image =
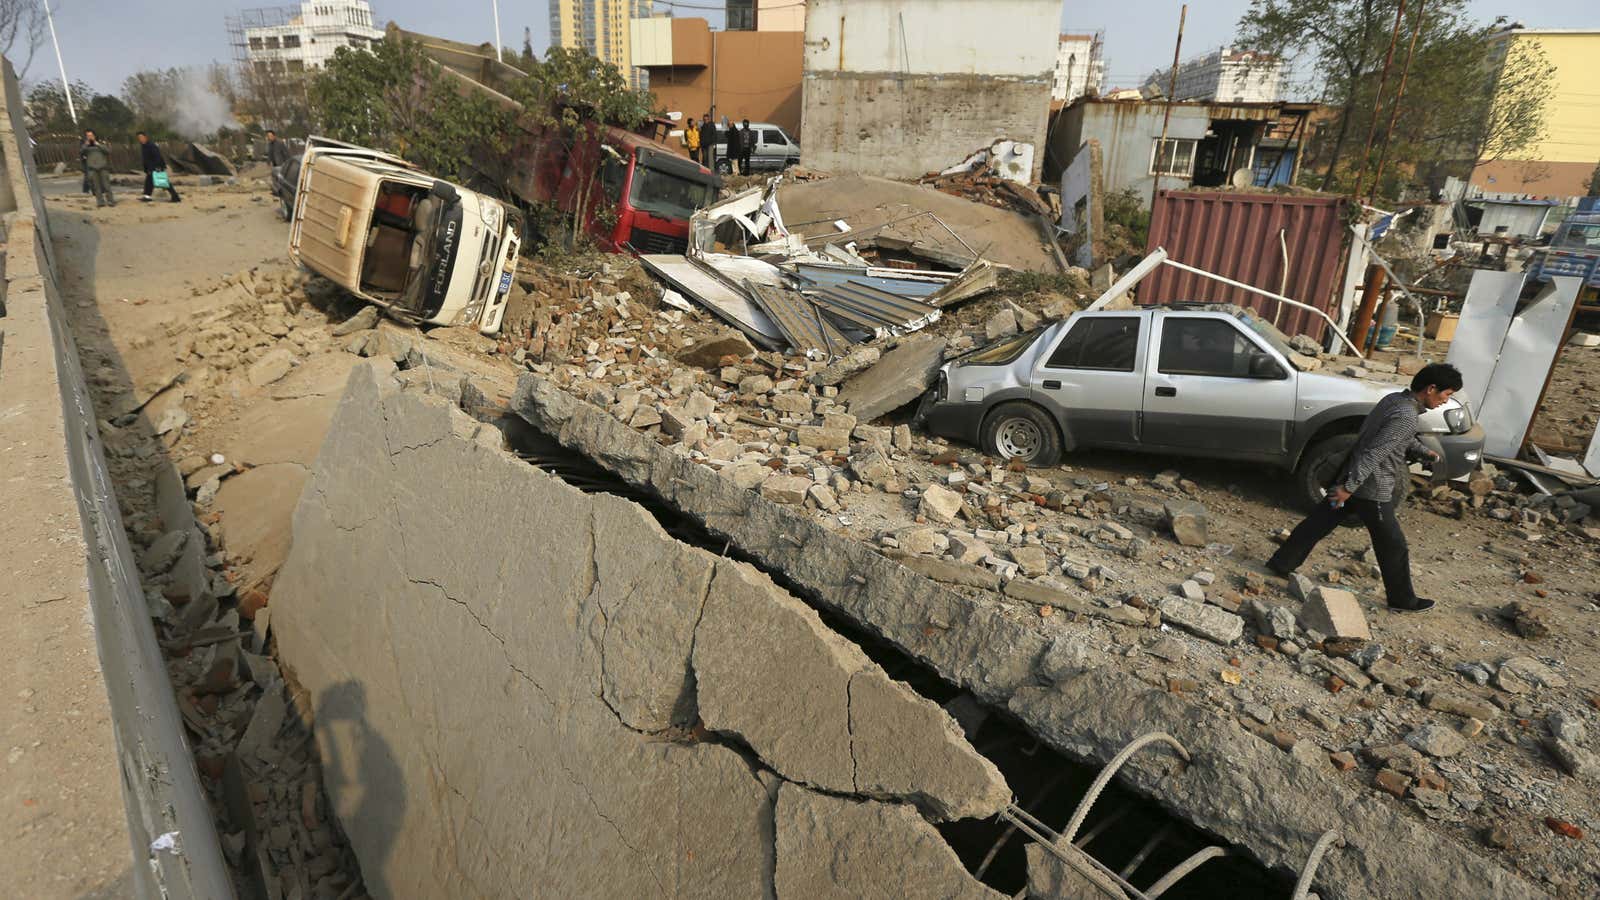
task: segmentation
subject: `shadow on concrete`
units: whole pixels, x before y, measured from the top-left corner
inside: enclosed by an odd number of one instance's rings
[[[362,823],[360,855],[367,892],[377,897],[394,896],[393,886],[386,883],[384,875],[395,844],[399,824],[404,818],[408,795],[402,771],[388,743],[368,723],[364,684],[348,679],[325,689],[316,705],[316,727],[322,734],[318,744],[322,752],[324,789],[335,809],[349,810],[352,798],[354,809],[340,818]]]

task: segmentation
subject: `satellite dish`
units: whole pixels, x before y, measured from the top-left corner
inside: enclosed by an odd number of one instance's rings
[[[1252,186],[1253,182],[1253,176],[1250,170],[1245,168],[1240,168],[1235,171],[1230,180],[1231,184],[1236,188],[1246,188]]]

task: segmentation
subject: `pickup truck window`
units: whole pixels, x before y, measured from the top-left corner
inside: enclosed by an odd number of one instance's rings
[[[1207,318],[1168,316],[1163,323],[1158,368],[1161,373],[1243,378],[1267,376],[1263,374],[1252,374],[1252,356],[1263,352],[1230,323],[1224,320]]]
[[[759,133],[762,144],[770,146],[782,146],[788,143],[777,129],[760,129]]]
[[[1139,335],[1139,318],[1134,316],[1084,318],[1076,323],[1060,343],[1045,365],[1050,368],[1086,369],[1120,371],[1133,371]]]

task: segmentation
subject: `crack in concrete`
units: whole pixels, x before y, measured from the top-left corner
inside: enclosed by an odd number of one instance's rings
[[[848,744],[852,767],[851,784],[853,790],[857,792],[861,790],[859,780],[859,765],[857,757],[854,731],[855,727],[855,721],[853,715],[853,691],[854,681],[861,671],[859,669],[846,680],[846,720]]]

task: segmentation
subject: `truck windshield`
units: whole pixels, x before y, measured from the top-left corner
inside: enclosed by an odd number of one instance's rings
[[[1241,310],[1235,314],[1237,318],[1287,359],[1295,352],[1290,345],[1287,337],[1272,324],[1245,310]]]
[[[1595,224],[1572,224],[1567,227],[1565,232],[1554,243],[1554,248],[1592,252],[1600,251],[1600,223]]]
[[[1016,360],[1033,342],[1043,330],[1043,326],[1008,337],[959,357],[956,361],[964,365],[992,366],[1007,365]]]
[[[700,182],[640,165],[636,167],[629,199],[630,205],[637,209],[667,218],[689,219],[698,208],[711,204],[714,188],[712,184]]]

